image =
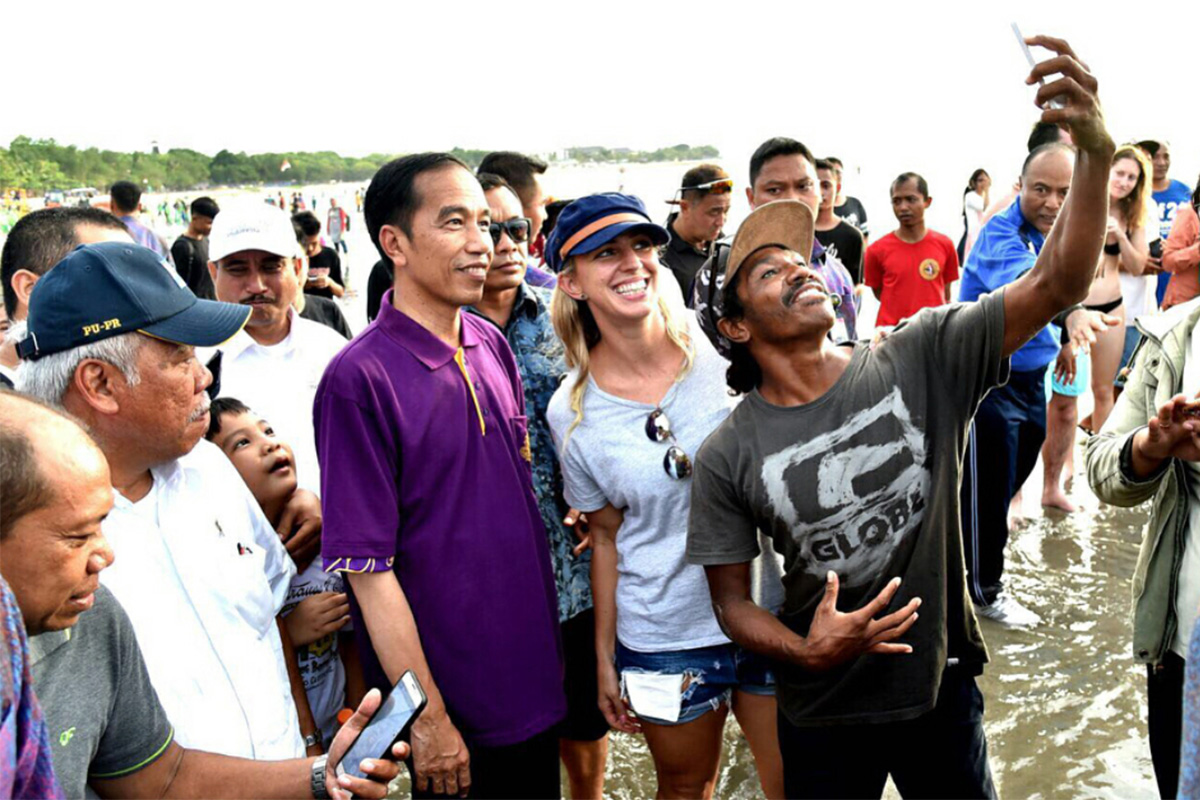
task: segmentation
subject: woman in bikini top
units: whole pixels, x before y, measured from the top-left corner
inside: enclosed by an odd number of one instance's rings
[[[1105,245],[1097,267],[1096,277],[1084,305],[1119,318],[1124,322],[1128,309],[1123,308],[1120,273],[1141,276],[1144,272],[1149,254],[1146,238],[1146,222],[1151,203],[1150,165],[1145,155],[1135,146],[1123,146],[1116,151],[1110,172],[1110,215]],[[1098,335],[1096,344],[1092,346],[1092,388],[1095,404],[1092,421],[1094,430],[1100,430],[1112,409],[1115,398],[1113,382],[1119,367],[1125,339],[1124,324],[1108,329]]]

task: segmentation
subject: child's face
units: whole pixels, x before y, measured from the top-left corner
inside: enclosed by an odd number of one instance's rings
[[[294,457],[291,448],[276,437],[268,422],[251,412],[222,415],[220,431],[213,440],[229,458],[261,506],[265,507],[274,502],[287,497],[297,489],[297,480]]]

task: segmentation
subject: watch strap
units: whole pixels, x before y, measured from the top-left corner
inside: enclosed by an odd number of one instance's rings
[[[322,755],[315,758],[311,766],[310,785],[310,789],[313,797],[317,800],[330,800],[330,795],[327,790],[326,781],[327,776],[326,771],[327,755]]]

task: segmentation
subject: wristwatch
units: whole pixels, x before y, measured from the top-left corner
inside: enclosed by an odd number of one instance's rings
[[[316,746],[323,746],[323,742],[322,735],[320,730],[317,730],[312,733],[308,734],[304,737],[304,745],[306,749]]]
[[[327,755],[322,755],[315,758],[311,766],[310,789],[313,797],[317,800],[330,800],[330,795],[327,790],[326,781],[326,769]]]

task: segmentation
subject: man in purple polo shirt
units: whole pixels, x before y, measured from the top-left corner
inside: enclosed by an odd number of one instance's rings
[[[459,311],[480,301],[492,253],[489,206],[478,181],[460,161],[447,154],[421,154],[394,160],[380,169],[367,190],[364,210],[367,226],[380,254],[394,266],[393,290],[385,294],[378,317],[331,362],[317,391],[314,411],[324,507],[323,553],[326,569],[346,572],[351,589],[369,685],[391,686],[407,668],[416,671],[430,702],[412,729],[414,796],[471,794],[480,797],[560,798],[557,725],[565,715],[557,604],[545,532],[533,490],[523,392],[516,362],[502,334],[486,321]]]

